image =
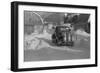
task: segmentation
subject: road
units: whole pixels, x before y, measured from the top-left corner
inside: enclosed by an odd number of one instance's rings
[[[25,50],[24,51],[24,60],[25,62],[32,61],[41,61],[56,60],[64,60],[79,59],[86,59],[90,58],[90,41],[88,38],[88,41],[82,40],[78,42],[77,41],[75,42],[73,47],[60,47],[58,48],[52,44],[52,42],[47,40],[43,40],[45,41],[51,45],[55,47],[56,48],[48,47],[42,47],[44,48],[40,47],[42,48],[38,50],[31,50],[33,49]],[[46,45],[45,43],[44,46]],[[67,50],[62,50],[65,49]]]

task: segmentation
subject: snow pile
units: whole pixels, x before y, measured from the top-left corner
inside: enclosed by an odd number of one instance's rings
[[[89,37],[91,35],[89,34],[83,30],[80,29],[76,31],[75,34],[86,37]]]

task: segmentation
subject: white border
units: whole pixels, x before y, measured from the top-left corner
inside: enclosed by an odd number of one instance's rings
[[[19,37],[18,35],[19,40],[18,45],[19,43],[18,50],[18,68],[28,68],[43,67],[58,66],[66,66],[64,65],[68,66],[73,65],[78,65],[91,64],[95,64],[95,11],[92,9],[88,9],[74,8],[67,8],[53,7],[38,6],[33,6],[19,5],[18,8],[18,22],[19,20],[18,24],[19,28],[18,26],[19,35],[18,33]],[[90,55],[91,53],[91,58],[89,59],[72,60],[66,60],[52,61],[47,61],[33,62],[24,62],[24,53],[23,40],[24,34],[23,36],[24,32],[23,34],[24,30],[23,32],[24,28],[23,27],[24,25],[24,10],[35,11],[42,11],[57,12],[65,12],[80,13],[87,13],[91,14],[91,18],[90,16],[91,20],[91,51]]]

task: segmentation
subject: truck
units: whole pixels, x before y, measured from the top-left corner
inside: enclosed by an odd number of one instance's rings
[[[74,44],[73,40],[72,39],[72,30],[71,26],[66,26],[69,24],[64,24],[66,25],[60,25],[55,27],[55,31],[52,36],[52,41],[55,45],[60,46],[71,46],[71,48]]]

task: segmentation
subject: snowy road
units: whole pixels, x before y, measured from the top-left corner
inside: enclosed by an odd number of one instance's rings
[[[90,37],[86,35],[88,34],[85,35],[81,34],[83,35],[78,34],[79,36],[78,35],[79,40],[74,41],[74,45],[73,47],[69,47],[63,46],[64,47],[59,47],[53,44],[51,40],[49,39],[50,37],[49,35],[47,36],[48,35],[44,36],[45,35],[41,36],[43,35],[37,37],[36,39],[36,36],[33,40],[33,36],[31,39],[30,37],[30,41],[32,38],[32,41],[35,41],[35,43],[33,42],[28,42],[31,43],[28,47],[24,47],[26,48],[24,51],[24,61],[40,61],[55,60],[65,60],[69,59],[67,60],[72,59],[85,59],[90,58]],[[82,33],[81,31],[80,33]],[[43,38],[40,38],[41,37]]]

